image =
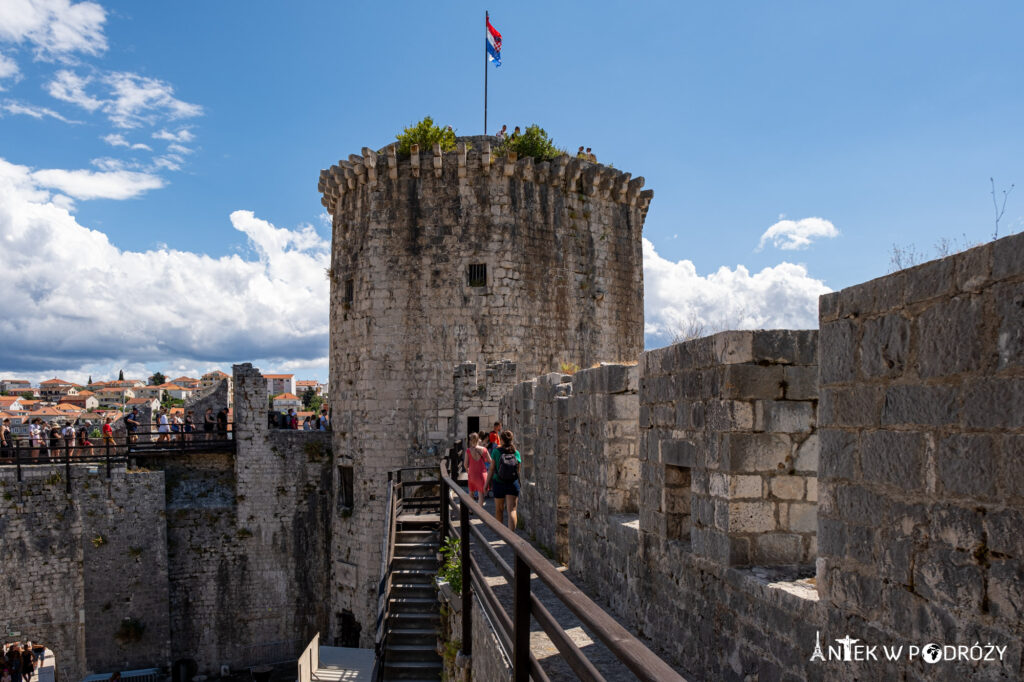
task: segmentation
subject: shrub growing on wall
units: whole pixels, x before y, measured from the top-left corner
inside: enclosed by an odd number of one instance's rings
[[[507,138],[498,149],[497,154],[503,156],[512,151],[516,152],[519,158],[533,157],[539,161],[545,161],[553,159],[567,152],[556,147],[551,139],[543,128],[536,124],[532,124],[515,139]]]
[[[405,156],[410,155],[412,144],[418,144],[421,150],[430,150],[435,143],[439,144],[442,151],[454,151],[456,147],[456,139],[454,131],[449,127],[440,127],[434,124],[432,117],[427,116],[416,124],[405,128],[403,132],[397,135],[398,145],[398,153]]]

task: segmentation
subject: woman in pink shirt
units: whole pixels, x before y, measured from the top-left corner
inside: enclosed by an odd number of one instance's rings
[[[469,438],[469,447],[465,450],[464,461],[464,467],[468,474],[469,490],[474,499],[480,502],[485,490],[486,466],[489,459],[488,450],[480,445],[480,439],[478,433],[470,433]]]

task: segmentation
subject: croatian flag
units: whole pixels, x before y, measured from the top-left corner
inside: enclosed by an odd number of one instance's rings
[[[501,65],[500,57],[502,41],[501,35],[491,24],[488,17],[486,20],[487,36],[487,40],[486,47],[489,60],[495,63],[496,68]]]

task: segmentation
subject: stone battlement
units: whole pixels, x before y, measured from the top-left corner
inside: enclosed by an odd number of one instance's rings
[[[640,208],[645,217],[654,191],[643,189],[644,179],[598,163],[594,163],[566,155],[538,163],[531,157],[519,159],[514,151],[502,157],[497,155],[498,137],[479,136],[471,138],[459,138],[455,152],[442,152],[438,143],[429,150],[422,150],[415,144],[408,158],[399,157],[396,144],[389,145],[378,152],[363,146],[361,155],[353,154],[327,169],[321,170],[317,188],[322,195],[321,204],[334,216],[340,198],[362,185],[374,186],[385,179],[396,181],[400,178],[442,177],[446,168],[454,169],[459,182],[476,176],[499,177],[515,177],[522,181],[552,186],[569,193],[574,192]]]

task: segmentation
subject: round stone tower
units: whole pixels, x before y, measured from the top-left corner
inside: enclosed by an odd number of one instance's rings
[[[318,189],[333,220],[330,315],[330,401],[338,466],[338,508],[335,532],[336,627],[351,637],[353,622],[359,625],[363,644],[372,642],[387,472],[407,466],[434,465],[453,440],[472,428],[490,429],[501,392],[517,381],[572,367],[589,367],[601,361],[634,361],[643,350],[642,226],[653,191],[642,191],[643,180],[606,166],[564,156],[548,162],[496,155],[497,137],[459,137],[456,152],[414,149],[409,157],[399,156],[395,144],[377,153],[367,148],[321,173]]]

